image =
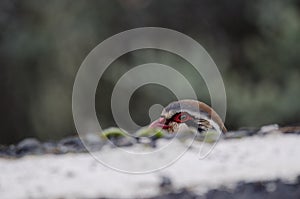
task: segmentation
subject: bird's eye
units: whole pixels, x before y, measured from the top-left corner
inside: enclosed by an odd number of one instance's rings
[[[187,117],[187,115],[183,114],[182,114],[180,118],[180,120],[185,120]]]
[[[176,122],[181,123],[185,122],[191,119],[191,115],[190,117],[187,113],[180,113],[176,115],[173,120]]]

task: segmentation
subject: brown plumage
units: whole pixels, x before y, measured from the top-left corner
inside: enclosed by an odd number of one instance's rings
[[[217,125],[223,133],[228,132],[222,120],[219,116],[211,107],[204,103],[199,101],[193,100],[181,100],[170,103],[167,107],[166,106],[163,110],[160,118],[152,123],[149,127],[159,127],[164,129],[170,132],[175,132],[179,129],[180,125],[184,124],[188,127],[192,127],[197,129],[200,133],[206,131],[210,129],[214,129],[214,125]]]

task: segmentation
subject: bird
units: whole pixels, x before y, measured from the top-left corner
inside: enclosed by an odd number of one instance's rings
[[[208,105],[203,102],[189,99],[184,99],[186,100],[181,100],[172,102],[163,109],[160,117],[149,125],[149,128],[158,128],[163,129],[170,133],[178,132],[180,130],[186,128],[194,128],[200,133],[206,132],[211,129],[220,130],[224,135],[227,131],[227,130],[222,120],[218,114]]]

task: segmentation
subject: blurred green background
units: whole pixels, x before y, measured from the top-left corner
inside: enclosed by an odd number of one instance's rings
[[[75,0],[0,0],[0,86],[1,92],[0,105],[1,113],[0,117],[1,125],[0,144],[14,143],[26,137],[37,137],[42,140],[57,139],[69,135],[76,134],[72,116],[72,89],[76,73],[82,61],[93,48],[107,38],[122,31],[138,27],[155,26],[173,29],[188,35],[200,43],[207,50],[218,66],[225,84],[228,102],[226,124],[230,130],[242,127],[255,127],[266,124],[275,123],[282,125],[297,124],[300,120],[300,0],[255,0],[251,1],[233,0],[144,0],[95,1]],[[112,126],[114,122],[110,108],[110,98],[113,86],[121,75],[138,64],[156,62],[169,65],[179,70],[190,80],[197,92],[199,100],[210,103],[207,90],[201,79],[185,61],[170,53],[153,50],[143,50],[126,54],[114,62],[99,82],[106,88],[96,92],[97,115],[101,115],[100,123],[105,127]],[[133,118],[139,125],[146,125],[150,122],[148,111],[151,104],[159,103],[165,105],[175,99],[171,92],[160,86],[148,85],[137,90],[132,97],[130,109]]]

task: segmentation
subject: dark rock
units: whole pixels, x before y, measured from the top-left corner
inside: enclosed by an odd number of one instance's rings
[[[45,153],[58,154],[60,153],[58,149],[57,144],[54,142],[46,142],[42,144],[44,149]]]
[[[15,149],[15,152],[17,156],[22,156],[30,154],[42,154],[44,151],[42,145],[37,139],[33,138],[28,138],[18,143]]]
[[[157,134],[156,136],[152,136],[151,132],[143,131],[139,132],[140,134],[134,136],[129,136],[125,133],[117,129],[112,128],[104,134],[106,136],[95,134],[88,135],[83,138],[86,145],[86,147],[78,136],[70,137],[65,138],[57,142],[55,141],[51,141],[40,143],[37,139],[31,138],[25,139],[16,145],[4,146],[0,146],[0,157],[21,157],[25,155],[50,153],[51,154],[62,154],[71,152],[76,153],[87,152],[87,148],[92,151],[96,151],[100,150],[105,145],[109,145],[113,147],[129,147],[135,144],[143,145],[149,147],[149,146],[155,148],[157,144],[158,139],[173,139],[175,135],[167,134]],[[221,136],[225,139],[241,139],[245,137],[252,136],[257,134],[263,136],[268,133],[270,129],[277,128],[276,125],[271,125],[269,126],[265,126],[259,129],[252,128],[242,129],[235,131],[230,131]],[[280,127],[277,131],[281,132],[284,134],[292,133],[295,134],[300,134],[300,126],[295,126],[291,127],[289,126],[287,127]],[[176,138],[180,139],[183,137],[178,137]],[[272,130],[269,132],[273,132]]]
[[[58,142],[58,145],[57,145],[59,153],[66,153],[71,152],[75,153],[82,152],[86,151],[86,149],[84,145],[80,139],[79,137],[67,137],[69,138],[65,138]]]
[[[94,134],[89,134],[87,135],[83,138],[81,138],[85,140],[84,141],[85,145],[89,151],[97,151],[101,150],[101,148],[105,145],[107,140],[106,140],[102,138],[98,135]]]
[[[204,198],[211,199],[232,199],[232,198],[231,194],[227,191],[223,190],[212,190],[208,192],[205,196],[207,196]]]
[[[120,136],[118,137],[110,137],[108,141],[111,145],[111,146],[116,147],[126,147],[131,146],[136,143],[136,140],[133,138],[131,138],[127,136]]]
[[[197,199],[197,198],[201,199],[203,197],[198,196],[192,192],[188,191],[189,190],[182,189],[177,192],[173,192],[166,194],[165,194],[158,196],[150,198],[152,199]]]
[[[154,199],[160,199],[183,198],[190,198],[195,199],[193,198],[204,199],[254,199],[252,198],[259,199],[286,199],[284,198],[293,199],[300,199],[300,183],[298,182],[292,184],[288,184],[283,182],[279,180],[274,181],[270,181],[249,183],[240,182],[234,189],[222,188],[211,190],[203,195],[198,195],[192,192],[185,189],[177,191],[174,191],[151,198]],[[270,183],[273,188],[269,189]]]
[[[12,145],[11,145],[7,147],[6,150],[6,154],[10,156],[16,156],[16,146]]]
[[[154,139],[151,137],[136,137],[136,139],[137,143],[149,146],[153,148],[156,148],[157,144],[157,140],[156,138]],[[162,139],[164,139],[163,137]]]
[[[160,178],[161,181],[159,185],[161,189],[170,189],[172,186],[172,182],[170,178],[166,176],[161,176],[161,180]]]
[[[285,127],[280,127],[278,130],[283,133],[288,134],[300,134],[300,126],[287,126]]]
[[[9,153],[8,147],[1,145],[0,146],[0,157],[6,157],[11,155],[13,155]]]

